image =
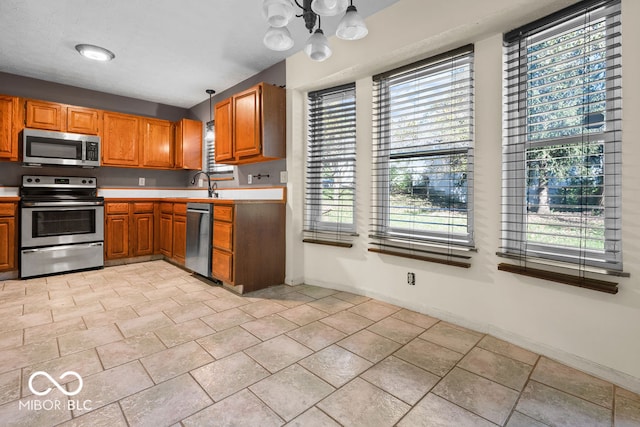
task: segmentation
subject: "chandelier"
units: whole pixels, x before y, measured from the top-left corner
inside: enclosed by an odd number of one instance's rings
[[[297,0],[293,0],[296,6],[302,10],[301,14],[294,16],[304,18],[305,26],[311,35],[304,48],[305,53],[314,61],[323,61],[330,57],[332,53],[328,40],[321,28],[321,17],[334,16],[344,13],[336,31],[336,37],[345,40],[357,40],[363,38],[368,34],[368,30],[352,1],[344,0],[302,0],[302,6]],[[265,35],[263,41],[267,48],[277,51],[284,51],[289,49],[295,44],[287,27],[294,15],[294,6],[291,0],[263,0],[263,13],[265,18],[270,26]]]

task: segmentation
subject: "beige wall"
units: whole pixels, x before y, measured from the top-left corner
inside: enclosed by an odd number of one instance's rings
[[[624,106],[623,139],[623,217],[624,265],[631,278],[619,280],[619,294],[610,295],[501,272],[495,267],[502,260],[495,255],[499,247],[502,119],[502,33],[575,2],[568,0],[447,0],[402,0],[368,19],[369,36],[353,43],[330,38],[335,54],[325,63],[314,63],[301,52],[287,59],[288,124],[288,203],[287,282],[312,284],[353,291],[398,304],[503,338],[640,392],[640,223],[633,219],[640,208],[640,197],[633,163],[640,163],[640,135],[634,122],[640,115],[640,87],[635,76],[640,75],[640,31],[637,25],[624,25],[640,15],[640,1],[623,0],[623,76]],[[372,74],[396,67],[471,42],[475,43],[475,234],[478,251],[473,257],[471,269],[462,269],[367,252],[370,194]],[[304,185],[306,91],[356,80],[357,88],[357,221],[359,236],[351,250],[301,243]],[[416,272],[416,287],[405,284],[407,271]]]

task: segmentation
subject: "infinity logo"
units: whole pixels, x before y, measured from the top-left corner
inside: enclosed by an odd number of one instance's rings
[[[28,386],[32,393],[39,396],[43,396],[49,394],[53,389],[50,387],[43,391],[38,391],[34,389],[33,384],[33,380],[38,376],[43,376],[47,378],[54,386],[64,394],[68,396],[73,396],[79,393],[82,389],[83,385],[83,381],[80,375],[73,371],[68,371],[62,374],[60,377],[61,380],[70,375],[75,377],[79,382],[79,386],[75,391],[69,392],[66,389],[47,373],[43,371],[39,371],[32,373],[29,379]]]

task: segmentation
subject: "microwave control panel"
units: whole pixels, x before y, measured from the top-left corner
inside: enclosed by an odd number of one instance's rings
[[[99,159],[99,143],[97,142],[87,141],[86,144],[86,160],[91,161],[98,161]]]

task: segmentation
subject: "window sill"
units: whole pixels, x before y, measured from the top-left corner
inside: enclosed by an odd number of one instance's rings
[[[354,245],[352,243],[344,242],[340,242],[324,240],[316,239],[303,239],[303,243],[308,243],[324,245],[338,247],[346,248],[350,248]]]
[[[617,287],[618,283],[573,275],[544,270],[504,263],[498,264],[498,270],[522,275],[574,286],[593,290],[613,294],[619,292]]]
[[[467,262],[456,261],[449,259],[432,257],[401,252],[385,250],[383,249],[369,248],[368,251],[370,252],[400,257],[430,262],[463,268],[470,268],[471,264]]]

